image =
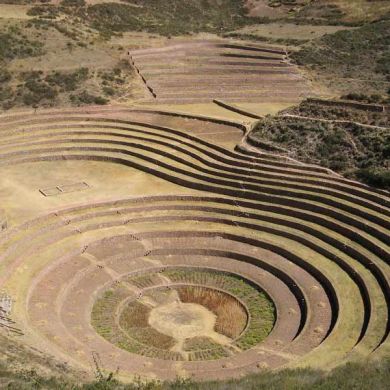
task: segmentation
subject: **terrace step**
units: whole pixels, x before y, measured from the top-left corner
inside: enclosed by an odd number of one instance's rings
[[[175,360],[150,359],[124,351],[97,334],[90,326],[91,308],[97,297],[110,286],[122,286],[119,295],[107,299],[107,304],[118,309],[128,299],[136,299],[140,290],[168,286],[172,283],[209,284],[219,288],[230,288],[222,279],[206,279],[195,272],[192,277],[177,277],[168,271],[180,267],[205,268],[235,273],[259,284],[275,302],[278,316],[273,332],[257,347],[236,353],[227,349],[224,359],[204,362],[188,361],[180,363],[187,372],[215,377],[255,371],[258,364],[266,364],[272,369],[286,364],[295,365],[335,364],[358,355],[368,356],[388,347],[390,329],[389,218],[389,194],[328,173],[324,168],[302,165],[264,154],[248,155],[226,149],[199,137],[212,132],[245,132],[242,124],[175,113],[145,110],[93,108],[87,113],[54,110],[35,115],[7,116],[0,126],[0,166],[67,159],[115,162],[138,169],[182,186],[202,191],[196,195],[169,195],[107,201],[76,206],[43,215],[18,226],[7,228],[0,236],[0,286],[11,290],[17,296],[15,314],[32,340],[56,356],[66,356],[78,367],[88,367],[91,349],[111,358],[103,366],[110,371],[121,365],[121,372],[143,373],[152,371],[164,379],[176,376]],[[139,354],[180,360],[180,356],[129,339],[128,348]],[[103,327],[117,326],[109,317],[100,322]],[[135,283],[131,276],[145,274],[152,275]],[[21,278],[30,284],[28,289],[16,282]],[[196,357],[211,358],[207,351]],[[168,276],[153,276],[152,271]]]

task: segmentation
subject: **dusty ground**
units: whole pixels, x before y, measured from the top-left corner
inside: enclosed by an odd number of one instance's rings
[[[94,203],[101,200],[118,199],[129,196],[138,196],[158,194],[181,193],[189,192],[167,182],[134,169],[113,164],[90,162],[58,161],[54,170],[51,162],[42,162],[35,164],[24,164],[6,168],[0,168],[0,196],[2,208],[6,209],[7,218],[10,226],[20,223],[25,220],[46,212],[82,203]],[[41,194],[39,190],[60,185],[71,184],[85,182],[90,186],[86,190],[46,197]],[[28,199],[28,203],[24,202],[15,202],[15,197],[22,199]]]
[[[175,352],[184,353],[183,349],[183,345],[186,339],[197,337],[207,337],[219,344],[228,344],[232,340],[214,331],[216,320],[216,315],[203,306],[195,303],[185,303],[181,302],[176,291],[172,291],[165,302],[161,302],[155,305],[151,311],[148,320],[150,325],[159,332],[174,338],[176,343],[171,350]]]
[[[4,4],[0,4],[0,19],[29,19],[32,17],[28,15],[27,16],[27,12],[30,8],[30,6],[26,5],[20,5]]]

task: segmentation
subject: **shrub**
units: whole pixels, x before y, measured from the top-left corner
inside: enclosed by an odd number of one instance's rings
[[[204,0],[139,0],[135,3],[141,7],[130,6],[124,3],[107,3],[90,5],[80,8],[77,15],[89,21],[91,25],[105,35],[109,36],[115,32],[130,31],[145,31],[162,34],[168,36],[204,31],[218,33],[235,29],[248,24],[257,23],[257,18],[249,18],[246,14],[246,9],[243,1],[223,0],[216,1]],[[132,0],[127,2],[134,3]]]
[[[53,101],[57,97],[58,93],[57,91],[45,82],[38,80],[34,79],[26,80],[25,87],[29,90],[23,94],[23,100],[24,104],[29,105],[36,105],[44,100]]]
[[[106,105],[109,101],[109,100],[103,97],[94,95],[85,91],[77,95],[71,95],[70,98],[71,102],[76,105],[89,104]]]
[[[88,68],[83,67],[72,73],[67,73],[56,71],[45,77],[45,79],[49,84],[53,86],[57,86],[61,87],[65,91],[73,91],[79,87],[80,83],[87,80],[89,76],[89,72]]]
[[[82,7],[86,5],[86,4],[85,0],[62,0],[60,4],[63,6],[68,7]]]
[[[378,89],[376,84],[370,84],[370,79],[375,80],[384,80],[390,77],[390,36],[388,32],[390,29],[390,20],[385,20],[369,24],[354,30],[344,30],[331,34],[326,35],[303,46],[301,50],[292,54],[292,58],[299,64],[313,68],[318,72],[335,77],[344,78],[367,79],[366,85],[372,85],[372,89]]]
[[[29,40],[25,38],[20,38],[13,32],[9,32],[5,33],[0,31],[0,60],[11,60],[15,58],[23,58],[33,56],[37,56],[43,54],[43,45],[41,42]]]
[[[308,100],[293,108],[287,109],[286,113],[302,116],[303,118],[293,118],[286,116],[268,117],[261,121],[258,125],[249,135],[248,140],[261,147],[269,145],[268,150],[272,150],[271,147],[279,148],[278,153],[285,153],[294,158],[307,163],[318,164],[336,171],[362,180],[368,184],[383,188],[388,188],[390,157],[390,133],[388,129],[390,116],[387,112],[373,112],[353,107],[340,103],[336,106],[318,103]],[[366,95],[349,94],[348,97],[355,99],[366,99]],[[364,124],[376,124],[377,122],[384,127],[375,128],[364,126]],[[319,121],[304,119],[304,117],[319,118]],[[370,96],[371,101],[379,99],[375,96]],[[331,122],[340,119],[346,122]],[[320,121],[327,118],[328,122]]]
[[[10,72],[6,69],[4,67],[0,67],[0,83],[4,83],[10,81],[12,77]]]
[[[365,169],[361,169],[356,171],[356,176],[365,183],[369,185],[386,189],[390,189],[390,169],[373,169],[367,168]]]
[[[106,95],[111,96],[115,95],[115,89],[111,87],[105,86],[107,87],[103,87],[103,91]]]
[[[372,104],[386,104],[389,102],[389,98],[383,95],[377,94],[368,94],[352,92],[341,96],[341,99],[362,102]]]
[[[59,11],[57,7],[51,6],[42,6],[38,5],[31,8],[27,11],[27,15],[32,16],[37,16],[50,19],[54,19],[59,15]]]

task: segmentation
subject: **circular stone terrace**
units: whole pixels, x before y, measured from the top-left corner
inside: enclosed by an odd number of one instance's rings
[[[171,267],[167,269],[149,270],[145,274],[125,277],[111,285],[100,294],[92,309],[92,323],[97,332],[108,341],[125,350],[147,356],[170,360],[209,360],[227,357],[245,350],[261,342],[272,330],[275,320],[275,308],[268,296],[256,286],[239,276],[214,270],[188,267],[182,268]]]
[[[108,372],[119,370],[123,378],[142,377],[168,379],[181,375],[198,379],[235,377],[267,369],[303,366],[322,368],[365,357],[381,357],[389,353],[389,259],[389,235],[390,221],[389,194],[339,176],[323,168],[248,149],[244,140],[236,150],[223,144],[229,133],[230,145],[247,131],[242,122],[184,114],[122,107],[95,108],[69,110],[55,110],[4,116],[0,125],[0,177],[4,179],[0,197],[7,216],[7,225],[0,235],[0,287],[13,301],[10,317],[22,331],[21,341],[79,369],[90,372],[94,353],[99,355],[102,369]]]

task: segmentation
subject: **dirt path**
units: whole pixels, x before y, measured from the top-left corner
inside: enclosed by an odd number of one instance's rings
[[[372,125],[365,124],[353,121],[328,119],[320,118],[305,116],[290,114],[282,114],[277,116],[280,116],[278,117],[293,118],[307,120],[318,122],[331,123],[333,123],[350,124],[362,127],[371,129],[384,130],[389,130],[389,128],[388,127],[384,127]]]

